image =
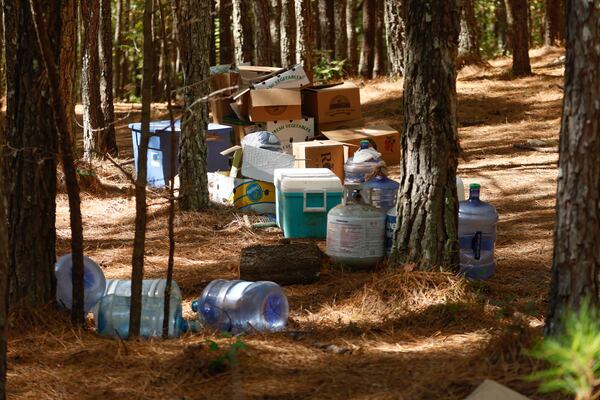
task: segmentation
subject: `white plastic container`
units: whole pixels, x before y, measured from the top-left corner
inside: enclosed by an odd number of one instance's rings
[[[464,184],[462,180],[459,176],[456,176],[456,183],[458,200],[459,202],[461,201],[465,201],[465,193]]]

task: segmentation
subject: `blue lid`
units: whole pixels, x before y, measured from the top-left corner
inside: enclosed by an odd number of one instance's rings
[[[163,120],[161,121],[151,121],[149,131],[150,133],[163,132],[171,132],[171,120]],[[136,123],[132,123],[127,126],[132,130],[141,131],[141,122]],[[175,131],[179,132],[181,129],[181,120],[175,120]]]
[[[268,296],[264,304],[263,309],[263,316],[266,322],[270,324],[276,323],[281,320],[283,315],[285,312],[285,299],[280,295],[273,295]]]

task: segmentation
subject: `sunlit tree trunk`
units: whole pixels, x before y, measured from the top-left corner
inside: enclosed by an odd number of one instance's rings
[[[295,7],[294,9],[295,0],[281,0],[281,27],[280,32],[281,56],[282,66],[285,67],[295,64],[296,60],[296,28]]]
[[[479,35],[474,6],[474,0],[463,0],[461,15],[460,30],[459,40],[458,59],[457,64],[459,67],[464,65],[477,63],[481,62],[481,58],[479,46]]]
[[[312,9],[310,0],[295,0],[296,29],[296,56],[297,62],[302,63],[308,76],[312,76],[313,67],[312,63],[312,59],[314,35],[314,28],[312,25]]]
[[[280,30],[281,22],[281,15],[282,9],[281,4],[281,0],[270,0],[270,11],[271,15],[270,22],[270,30],[272,42],[272,49],[273,65],[281,65],[281,34]]]
[[[256,43],[256,61],[258,65],[265,65],[269,66],[273,63],[272,50],[272,45],[270,27],[270,11],[269,0],[253,0],[255,23],[255,38],[254,42]]]
[[[360,61],[359,71],[361,76],[365,78],[371,78],[373,71],[375,51],[375,38],[376,24],[377,0],[363,0],[363,5],[362,9],[363,13],[363,40]]]
[[[348,57],[349,73],[355,76],[358,72],[359,57],[358,48],[358,40],[355,25],[357,18],[358,11],[357,8],[357,0],[347,0],[346,19],[347,25],[348,47]]]
[[[403,46],[404,38],[404,21],[402,13],[403,13],[403,0],[385,0],[385,12],[384,17],[387,41],[387,49],[390,68],[390,75],[394,76],[398,76],[402,75],[404,58]]]
[[[334,3],[334,11],[335,33],[335,59],[340,60],[347,60],[348,56],[348,47],[347,24],[346,16],[347,0],[336,0]]]
[[[253,33],[256,28],[252,22],[252,4],[247,0],[233,0],[233,34],[236,64],[241,64],[245,62],[252,62],[254,53]]]

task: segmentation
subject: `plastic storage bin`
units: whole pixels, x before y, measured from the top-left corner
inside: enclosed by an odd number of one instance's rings
[[[171,171],[171,157],[174,151],[176,151],[176,169],[179,165],[178,148],[173,150],[171,144],[171,128],[170,121],[166,120],[164,121],[154,121],[150,123],[150,135],[148,149],[147,176],[147,181],[148,185],[156,187],[164,187],[173,177],[177,175],[177,171]],[[230,168],[228,159],[220,154],[220,152],[232,146],[232,128],[228,126],[212,123],[208,125],[207,141],[208,155],[208,172],[212,172],[220,170],[227,170]],[[139,148],[141,141],[141,123],[134,123],[129,125],[132,132],[133,149],[134,153],[136,174],[138,170]],[[175,123],[175,132],[177,136],[177,146],[179,146],[181,124],[178,119]]]
[[[279,209],[280,225],[286,238],[325,238],[327,233],[327,212],[342,202],[343,187],[339,178],[331,170],[312,172],[312,168],[306,168],[303,174],[298,173],[282,176],[276,189],[279,195],[279,202],[277,208]]]

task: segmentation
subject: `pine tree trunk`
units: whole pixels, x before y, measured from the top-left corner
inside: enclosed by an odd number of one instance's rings
[[[390,68],[390,74],[393,76],[401,76],[403,72],[404,56],[403,48],[404,38],[403,0],[385,0],[385,16],[384,14],[387,42],[387,49]]]
[[[116,10],[115,17],[116,15],[114,38],[115,47],[114,56],[114,64],[113,68],[114,74],[114,80],[113,82],[114,90],[113,94],[116,99],[122,99],[121,84],[121,66],[123,55],[123,51],[121,47],[123,44],[123,31],[122,24],[123,4],[123,0],[117,0],[116,5]]]
[[[131,77],[131,71],[130,52],[129,47],[126,47],[123,53],[122,63],[120,69],[121,70],[120,75],[121,76],[119,89],[121,96],[126,98],[129,92],[134,91],[130,87],[132,82]],[[124,9],[122,19],[123,19],[122,24],[124,32],[129,32],[131,28],[131,19],[129,15],[131,11],[131,7],[130,0],[124,0]],[[126,42],[124,36],[122,44],[126,45],[131,46],[131,41]]]
[[[331,23],[333,19],[333,0],[318,0],[318,9],[319,25],[315,27],[315,33],[320,37],[320,45],[319,49],[326,52],[331,56],[333,53],[335,45],[334,28],[334,24]]]
[[[546,0],[545,5],[546,5],[545,16],[545,27],[544,42],[546,46],[553,46],[564,40],[565,36],[565,23],[564,4],[563,0]]]
[[[313,53],[314,28],[312,25],[312,9],[310,0],[296,0],[295,8],[296,22],[296,56],[297,62],[302,64],[308,76],[312,77],[313,73],[312,57]]]
[[[406,26],[404,92],[404,124],[401,145],[402,152],[397,226],[391,260],[396,263],[413,263],[422,269],[433,269],[439,267],[454,267],[458,265],[457,215],[458,211],[457,191],[455,179],[459,146],[456,122],[456,72],[454,63],[456,58],[460,20],[460,0],[406,0]]]
[[[384,0],[377,0],[376,20],[375,41],[375,49],[373,73],[373,77],[385,76],[386,72],[386,56],[384,38],[385,27],[384,26]]]
[[[358,13],[357,6],[357,0],[347,0],[346,19],[347,25],[348,47],[348,57],[349,73],[355,76],[358,72],[359,57],[358,48],[358,39],[355,27]]]
[[[210,17],[211,21],[210,32],[210,42],[211,44],[209,54],[209,62],[211,66],[216,65],[216,44],[215,46],[216,40],[216,0],[211,0],[211,8]]]
[[[113,89],[112,28],[112,23],[111,0],[101,0],[100,4],[100,17],[99,36],[100,40],[99,53],[101,75],[100,76],[100,89],[101,105],[103,116],[103,122],[106,145],[106,152],[113,155],[118,153],[114,123],[115,117],[114,112]]]
[[[207,148],[206,141],[208,118],[207,102],[198,102],[182,117],[182,126],[180,150],[180,164],[179,168],[180,188],[179,197],[182,210],[200,210],[208,207],[207,172]],[[209,6],[208,0],[186,0],[182,13],[183,22],[180,35],[184,73],[184,106],[186,110],[198,99],[204,96],[210,91],[207,82],[191,86],[190,84],[205,81],[209,76],[208,54],[210,46],[208,31],[211,25],[208,18]],[[234,0],[234,16],[236,11]]]
[[[59,67],[61,78],[59,85],[61,96],[65,104],[66,114],[66,123],[69,129],[70,143],[74,144],[76,137],[76,121],[75,110],[77,99],[76,89],[77,55],[77,34],[78,4],[77,0],[62,0],[61,21],[61,37],[59,61],[60,65]]]
[[[270,31],[272,42],[272,55],[273,65],[281,66],[281,34],[280,30],[281,22],[281,15],[282,9],[281,4],[281,0],[270,0]]]
[[[504,55],[508,54],[509,49],[511,46],[509,38],[508,28],[507,13],[506,4],[505,0],[496,0],[495,16],[496,18],[494,26],[494,32],[498,45],[498,50]]]
[[[23,301],[34,307],[55,301],[55,278],[54,273],[56,232],[55,227],[56,205],[56,169],[57,135],[49,105],[48,78],[45,72],[39,47],[34,45],[37,39],[28,0],[3,1],[5,36],[7,79],[6,128],[6,146],[16,150],[5,153],[6,181],[3,186],[8,192],[8,217],[9,231],[8,235],[9,249],[8,261],[10,274],[9,297],[11,305]],[[53,40],[52,45],[58,66],[60,28],[59,15],[50,14],[46,17],[48,34]],[[41,1],[44,10],[57,10],[57,0]]]
[[[220,64],[230,64],[234,61],[233,52],[232,20],[232,0],[220,0],[219,11],[220,27],[219,31],[220,37]]]
[[[335,38],[335,59],[340,60],[347,60],[348,56],[348,47],[347,24],[346,16],[347,0],[336,0],[334,4]]]
[[[7,220],[7,202],[8,192],[6,184],[7,180],[7,175],[5,170],[6,160],[5,152],[1,151],[0,154],[0,399],[5,400],[7,393],[6,387],[7,367],[7,331],[8,321],[9,275],[10,267],[9,258],[9,234]],[[2,31],[0,41],[0,55],[4,54],[4,30],[1,26]],[[6,139],[3,124],[0,124],[0,143],[4,144]],[[0,98],[0,109],[3,105],[3,100]],[[3,65],[3,74],[5,71],[5,65]]]
[[[363,39],[359,70],[361,76],[365,78],[371,78],[373,74],[375,47],[376,16],[377,4],[377,0],[363,0]]]
[[[256,43],[256,61],[258,65],[264,65],[269,66],[273,64],[271,35],[270,28],[270,9],[269,0],[253,0],[255,23],[255,38],[254,42]]]
[[[598,308],[600,261],[600,215],[597,208],[600,203],[600,130],[600,110],[597,104],[600,97],[600,56],[597,47],[600,42],[600,10],[595,3],[567,0],[567,47],[563,110],[560,137],[560,147],[556,210],[557,214],[554,235],[554,250],[549,305],[545,331],[548,335],[561,333],[561,319],[566,309],[577,309],[585,298]]]
[[[475,18],[474,0],[463,0],[463,4],[461,14],[459,42],[457,67],[459,67],[470,64],[475,64],[481,62],[481,58],[479,46],[479,34],[476,17]]]
[[[528,51],[529,45],[529,35],[527,17],[527,11],[528,5],[527,0],[506,0],[507,17],[510,40],[512,47],[512,55],[513,59],[512,68],[512,72],[514,76],[523,76],[531,74],[531,69]]]
[[[233,17],[233,34],[236,64],[241,64],[247,62],[253,62],[254,49],[253,34],[255,28],[252,23],[252,6],[248,0],[233,0],[233,9],[232,13]]]
[[[281,0],[282,9],[281,16],[281,27],[280,31],[281,55],[282,66],[287,67],[296,63],[296,33],[295,0]]]
[[[102,152],[107,149],[107,143],[102,141],[106,136],[102,130],[104,123],[104,118],[101,107],[100,88],[99,43],[99,21],[100,1],[81,1],[81,7],[83,30],[83,43],[82,43],[84,54],[82,64],[82,86],[84,155],[84,159],[89,163],[98,152]]]

